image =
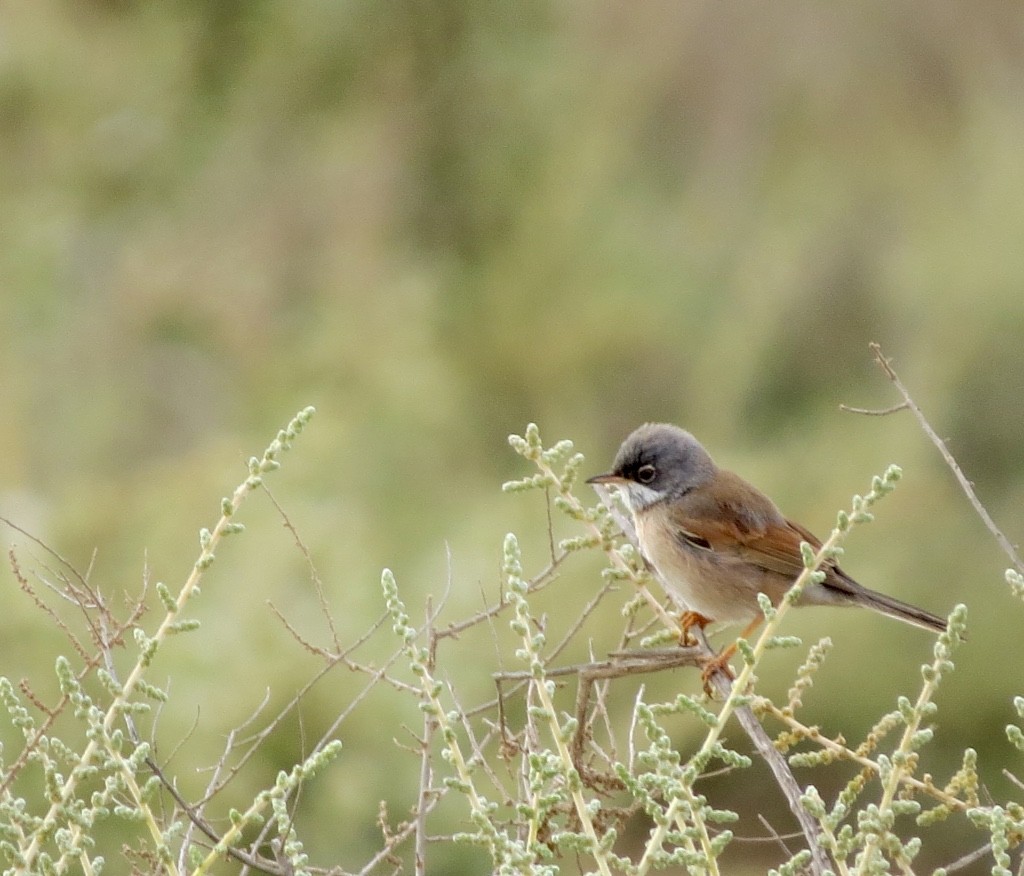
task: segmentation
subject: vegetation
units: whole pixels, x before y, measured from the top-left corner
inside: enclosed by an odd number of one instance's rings
[[[247,477],[223,503],[217,525],[200,531],[200,555],[177,595],[162,582],[153,588],[165,615],[149,634],[144,620],[148,587],[121,618],[112,611],[108,597],[44,545],[59,564],[41,594],[11,552],[12,568],[24,592],[67,637],[76,658],[56,657],[60,696],[52,706],[41,700],[30,682],[0,678],[0,697],[24,745],[4,771],[0,848],[15,873],[103,872],[112,854],[121,854],[137,872],[207,873],[229,860],[251,870],[278,874],[374,872],[380,868],[428,873],[438,845],[480,847],[496,873],[558,874],[568,858],[586,872],[642,874],[671,867],[685,872],[718,874],[741,815],[715,805],[696,785],[715,773],[751,769],[753,759],[723,741],[730,720],[738,720],[769,767],[799,826],[802,849],[792,853],[763,800],[758,816],[784,854],[772,874],[911,872],[929,830],[952,817],[965,818],[986,836],[939,874],[991,857],[997,876],[1012,874],[1010,852],[1024,835],[1024,805],[982,801],[975,748],[964,749],[960,768],[941,784],[924,767],[923,752],[935,737],[936,692],[966,631],[966,606],[957,606],[922,671],[916,697],[901,696],[858,745],[805,723],[799,711],[833,643],[826,637],[809,649],[783,706],[757,692],[757,670],[771,649],[803,647],[799,637],[779,635],[784,617],[854,525],[872,520],[871,506],[892,490],[901,472],[893,465],[837,519],[836,528],[817,552],[805,545],[805,569],[778,608],[763,600],[766,623],[756,642],[740,641],[741,668],[734,679],[719,671],[713,679],[722,701],[680,693],[667,702],[649,702],[642,685],[628,714],[611,708],[611,688],[618,680],[703,661],[714,655],[701,634],[694,646],[655,647],[678,637],[677,621],[649,590],[650,574],[639,556],[628,519],[608,500],[588,508],[572,492],[584,459],[567,440],[545,450],[535,425],[509,441],[540,473],[506,483],[508,492],[541,489],[583,533],[552,543],[548,566],[527,580],[516,535],[504,538],[504,590],[497,601],[464,621],[438,626],[450,592],[414,627],[391,570],[381,576],[386,615],[401,648],[381,667],[360,666],[351,655],[386,624],[379,624],[347,648],[333,652],[307,644],[282,616],[295,641],[322,658],[325,666],[282,712],[247,737],[235,727],[199,798],[184,797],[171,759],[158,756],[160,705],[170,702],[168,692],[147,679],[154,657],[178,635],[199,635],[199,623],[185,614],[224,537],[245,531],[235,516],[247,494],[261,487],[314,414],[309,407],[295,417],[260,457],[250,458]],[[424,717],[421,733],[412,732],[405,790],[417,789],[407,818],[392,825],[385,801],[380,806],[381,847],[357,869],[313,863],[299,834],[301,793],[342,751],[337,729],[368,693],[385,684],[414,699]],[[368,676],[367,686],[338,715],[306,756],[240,809],[224,803],[236,778],[266,753],[271,733],[302,705],[313,684],[341,665]],[[497,664],[505,651],[493,627],[505,621],[517,646],[513,658],[526,669],[494,671],[499,696],[468,708],[449,679],[447,644],[476,627],[491,626]],[[535,615],[530,598],[557,578],[575,555],[592,548],[608,554],[604,588],[583,608],[559,643],[550,644],[548,618]],[[617,583],[635,590],[618,648],[608,657],[562,668],[554,662],[579,636],[586,620]],[[820,772],[837,763],[857,768],[830,804],[814,784],[797,782],[792,767],[812,767]],[[466,830],[436,830],[435,808],[459,798],[467,807]],[[680,720],[705,727],[703,743],[688,755],[677,749],[670,730]],[[1011,567],[1006,578],[1016,596],[1024,597],[1024,573]],[[1024,729],[1010,723],[1007,740],[1024,752]],[[66,620],[53,598],[69,603],[84,636]],[[123,671],[114,653],[121,648],[135,654]],[[330,630],[338,628],[327,601],[322,606]],[[774,741],[763,730],[768,721],[782,727]],[[571,711],[557,703],[568,693],[576,703]],[[1024,719],[1024,697],[1016,697],[1017,712]],[[102,837],[112,824],[117,842]],[[306,818],[323,819],[315,807]]]
[[[248,533],[223,542],[184,615],[202,625],[161,644],[143,678],[168,701],[131,718],[152,759],[193,805],[226,780],[206,809],[214,834],[332,739],[345,747],[288,805],[309,861],[359,872],[408,821],[413,855],[424,722],[420,690],[381,594],[381,569],[390,567],[418,646],[429,645],[428,616],[439,639],[433,673],[446,713],[491,705],[500,672],[508,728],[537,727],[539,746],[561,758],[545,718],[531,718],[521,679],[504,537],[516,533],[529,615],[547,637],[541,650],[560,723],[579,689],[618,726],[597,725],[602,780],[621,782],[610,763],[630,763],[625,739],[649,741],[637,707],[701,699],[698,674],[687,667],[578,681],[574,672],[625,648],[621,609],[638,595],[631,581],[601,576],[610,561],[603,544],[574,550],[550,570],[560,542],[594,536],[539,490],[504,496],[496,485],[533,476],[505,441],[532,421],[586,453],[583,476],[605,470],[622,438],[645,419],[676,422],[823,537],[849,493],[896,461],[906,476],[878,509],[879,523],[850,533],[844,565],[862,582],[944,615],[966,604],[970,629],[933,696],[932,740],[919,752],[938,787],[960,772],[973,747],[981,805],[1018,799],[1019,756],[1005,730],[1018,723],[1020,602],[1003,582],[1007,562],[910,411],[877,419],[838,408],[886,408],[902,400],[874,365],[867,344],[880,342],[1011,546],[1019,541],[1024,485],[1019,408],[1024,389],[1020,147],[1024,61],[1019,4],[987,0],[957,10],[928,3],[827,8],[700,4],[385,3],[41,1],[5,7],[0,65],[0,273],[0,515],[9,520],[0,672],[38,730],[73,687],[58,654],[104,716],[140,656],[132,629],[154,638],[168,612],[156,582],[176,597],[196,564],[195,533],[228,486],[289,412],[309,403],[319,412],[280,477],[267,478],[240,510]],[[923,634],[863,613],[810,609],[786,615],[780,634],[807,644],[769,650],[758,663],[756,695],[784,710],[807,661],[818,665],[795,719],[855,749],[904,695],[914,705],[936,645]],[[705,776],[693,786],[718,811],[738,814],[722,859],[730,875],[781,867],[786,856],[758,813],[798,851],[800,826],[740,720],[727,721],[721,743],[754,763]],[[939,830],[923,830],[914,872],[929,872],[979,848],[990,833],[954,811]],[[136,840],[141,871],[157,848],[151,826],[108,817],[91,834],[114,870],[124,869],[121,846]],[[847,761],[788,769],[832,807],[858,768]],[[450,790],[434,802],[427,824],[439,836],[479,831],[464,797]],[[431,872],[486,872],[487,850],[441,842],[428,845]],[[699,716],[655,713],[684,764],[711,730]],[[43,767],[34,761],[7,790],[47,813]],[[614,854],[640,861],[648,826],[639,811],[620,826]],[[45,732],[83,754],[85,728],[66,707]],[[27,742],[18,726],[0,721],[5,770],[17,765]],[[664,626],[647,600],[626,622],[644,639]],[[186,824],[165,783],[157,825]],[[485,748],[496,704],[467,718]],[[769,733],[799,732],[769,710],[757,715]],[[125,721],[113,717],[126,759],[137,747]],[[109,686],[99,680],[101,640],[110,648]],[[451,777],[434,729],[436,777]],[[918,831],[911,816],[900,816],[901,843]],[[610,806],[631,806],[617,785]],[[231,775],[196,770],[223,762]],[[964,868],[988,873],[992,857]]]

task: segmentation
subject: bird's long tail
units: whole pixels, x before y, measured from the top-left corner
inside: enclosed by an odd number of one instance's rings
[[[863,600],[862,604],[885,615],[932,632],[945,632],[947,628],[947,620],[925,610],[887,595],[862,587],[860,595]]]

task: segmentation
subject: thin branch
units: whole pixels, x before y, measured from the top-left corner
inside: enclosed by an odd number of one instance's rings
[[[669,649],[652,649],[650,654],[644,651],[624,652],[616,652],[620,657],[613,654],[612,659],[596,661],[546,669],[545,677],[579,676],[589,680],[622,678],[630,675],[645,674],[686,665],[698,666],[704,656],[698,647],[680,647],[669,653]],[[529,680],[534,677],[530,670],[517,670],[494,673],[493,677],[498,681],[512,681]]]
[[[611,717],[608,710],[608,694],[610,690],[610,680],[603,680],[603,682],[593,685],[594,691],[595,708],[588,718],[585,714],[579,732],[586,732],[589,736],[592,748],[597,755],[603,758],[608,768],[614,768],[614,764],[619,760],[618,756],[614,730]],[[607,736],[610,753],[604,752],[596,740],[593,728],[599,720],[603,725]],[[592,648],[590,658],[594,659]]]
[[[562,638],[545,657],[545,663],[549,662],[554,659],[565,650],[574,638],[587,619],[595,610],[600,603],[614,587],[614,581],[608,580],[586,604]]]
[[[454,622],[436,632],[438,638],[456,637],[462,632],[481,623],[485,619],[493,617],[505,610],[509,604],[507,599],[502,592],[497,602],[490,606],[483,609],[471,617],[459,622]],[[548,566],[530,580],[527,594],[531,594],[542,589],[555,580],[555,574],[558,568],[568,555],[568,551],[562,551],[552,559]]]
[[[1024,782],[1008,770],[1003,768],[1002,775],[1022,790],[1024,790]]]
[[[546,670],[547,677],[555,677],[572,674],[579,676],[575,714],[577,729],[570,747],[573,763],[580,770],[590,723],[588,717],[592,689],[598,680],[607,680],[634,675],[660,671],[686,665],[698,666],[704,657],[699,648],[678,648],[672,649],[652,649],[648,651],[614,652],[611,659]],[[532,674],[528,671],[501,674],[503,679],[529,679]]]
[[[782,850],[784,854],[791,858],[793,853],[786,844],[785,839],[790,838],[796,838],[802,834],[790,834],[785,837],[779,834],[763,814],[758,813],[758,819],[771,835],[770,837],[748,838],[738,837],[734,837],[734,841],[745,842],[763,842],[768,841],[777,843]]]
[[[46,707],[34,696],[26,681],[22,681],[21,690],[46,718],[37,726],[14,762],[8,766],[0,784],[0,794],[7,792],[20,774],[44,737],[48,735],[55,721],[64,711],[70,701],[68,693],[64,693],[53,707]],[[86,579],[63,557],[41,540],[4,517],[0,517],[0,521],[28,538],[66,567],[80,583],[81,587],[69,588],[71,592],[64,593],[48,584],[61,597],[76,604],[83,612],[87,613],[87,606],[81,601],[79,594],[81,589],[89,590]],[[15,551],[12,547],[8,554],[13,573],[19,584],[68,636],[72,643],[76,642],[67,625],[41,601],[32,588],[26,576],[22,572]],[[143,613],[143,596],[134,604],[128,618],[121,622],[110,621],[116,627],[103,643],[107,645],[122,642],[125,630],[135,623]],[[83,665],[76,673],[76,678],[80,681],[84,680],[104,662],[105,649],[101,647],[91,656],[78,651],[83,658]],[[70,579],[62,573],[61,579],[70,586]]]
[[[413,819],[402,823],[396,831],[387,835],[384,847],[377,851],[358,872],[357,876],[369,876],[383,861],[390,861],[394,864],[394,850],[404,842],[416,829],[417,820]],[[439,793],[432,796],[427,804],[426,815],[434,808],[443,796]],[[402,870],[399,865],[394,872],[398,873]],[[430,842],[433,838],[428,836],[426,841]]]
[[[1015,547],[997,526],[985,507],[978,498],[971,483],[964,474],[944,442],[934,430],[893,369],[890,360],[883,355],[879,343],[868,344],[879,366],[903,397],[904,401],[902,406],[912,411],[922,429],[940,453],[961,487],[974,509],[1018,571],[1024,574],[1024,564]]]
[[[504,673],[500,671],[491,675],[499,683],[498,696],[468,710],[465,715],[468,719],[501,706],[501,698],[511,696],[528,683],[533,676],[529,673]],[[579,629],[605,596],[614,588],[614,582],[608,581],[586,604],[561,640],[544,658],[545,667],[569,645]],[[506,599],[476,615],[469,620],[476,624],[485,619],[491,624],[492,636],[497,644],[497,636],[493,626],[493,617],[501,610],[511,605]],[[549,578],[554,567],[550,566],[529,581],[527,593],[532,594],[553,579]],[[437,634],[437,638],[448,637],[456,625],[460,631],[469,627],[471,622],[467,621],[449,627]],[[516,681],[517,685],[507,691],[500,690],[500,682],[505,680]],[[556,670],[555,675],[575,675],[575,670]],[[495,650],[500,663],[500,652],[496,643]],[[563,553],[559,561],[567,555]]]
[[[978,849],[962,857],[943,868],[948,873],[963,869],[991,854],[992,848],[991,840]]]
[[[296,528],[285,511],[264,481],[261,487],[281,517],[284,527],[292,534],[295,544],[305,559],[321,610],[329,629],[336,653],[342,650],[336,626],[325,591],[321,577],[308,548],[303,541]]]
[[[850,406],[843,404],[838,405],[840,409],[844,412],[870,416],[886,416],[909,408],[907,401],[902,403],[883,409],[869,409]]]

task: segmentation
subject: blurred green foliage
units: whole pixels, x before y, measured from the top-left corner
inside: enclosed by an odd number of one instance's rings
[[[895,460],[907,476],[875,527],[853,539],[845,565],[865,583],[941,612],[962,600],[971,608],[971,639],[940,697],[939,737],[953,769],[965,742],[981,749],[983,774],[1001,794],[1011,695],[1018,692],[1020,608],[1002,583],[1003,558],[908,415],[872,420],[838,412],[839,403],[885,408],[896,400],[866,348],[879,341],[1013,541],[1020,538],[1023,495],[1024,181],[1021,159],[1024,12],[1016,2],[821,5],[408,2],[42,0],[4,7],[0,40],[0,337],[0,512],[44,540],[111,594],[138,590],[146,566],[155,580],[180,581],[197,553],[195,534],[277,424],[306,403],[320,415],[273,490],[309,549],[348,641],[380,614],[379,567],[393,566],[406,593],[439,593],[451,576],[453,619],[496,592],[502,533],[514,528],[543,565],[547,523],[542,506],[498,492],[500,481],[523,470],[504,438],[534,420],[548,438],[571,437],[601,471],[624,435],[644,419],[677,421],[819,533],[869,475]],[[265,607],[273,600],[311,637],[327,635],[306,565],[268,502],[245,508],[251,536],[227,546],[197,605],[203,648],[165,655],[177,709],[164,726],[170,750],[205,702],[240,720],[258,704],[264,682],[282,703],[315,667]],[[838,642],[808,706],[850,737],[870,726],[930,652],[925,638],[875,618],[821,610],[800,614],[793,631]],[[411,791],[392,774],[345,773],[345,757],[381,751],[409,705],[397,697],[349,722],[338,772],[314,793],[372,849],[377,796],[407,808]],[[3,673],[45,686],[58,636],[6,577]],[[342,684],[305,709],[303,733],[328,723],[346,694]],[[552,607],[588,599],[596,579],[559,580]],[[325,824],[320,853],[339,859],[355,842]],[[215,753],[223,729],[200,721],[188,746]],[[593,635],[595,651],[615,644],[615,611]],[[298,728],[266,774],[297,759]],[[773,684],[784,690],[792,669],[781,657]],[[722,780],[729,807],[748,792]],[[20,551],[46,559],[21,536],[7,532]],[[471,684],[489,689],[483,662]]]

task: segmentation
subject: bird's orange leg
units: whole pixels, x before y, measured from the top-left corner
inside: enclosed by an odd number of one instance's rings
[[[697,627],[703,630],[713,620],[697,612],[688,610],[682,613],[679,618],[680,626],[680,646],[696,645],[696,641],[690,634],[690,630]]]
[[[701,676],[704,690],[706,694],[711,695],[710,679],[714,673],[721,670],[732,679],[736,678],[728,663],[737,651],[737,641],[730,645],[724,648],[716,655],[703,662]],[[757,617],[743,630],[738,638],[747,639],[753,631],[757,629],[763,621],[763,617]]]

